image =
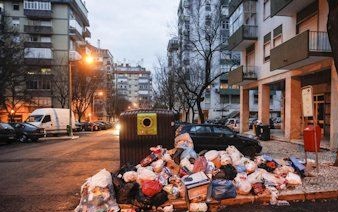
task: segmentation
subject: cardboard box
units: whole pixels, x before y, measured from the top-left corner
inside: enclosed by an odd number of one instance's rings
[[[186,186],[187,194],[189,201],[194,202],[198,202],[205,201],[207,197],[208,189],[210,183],[210,179],[206,176],[204,172],[200,172],[187,176],[183,177],[182,180],[183,184]]]

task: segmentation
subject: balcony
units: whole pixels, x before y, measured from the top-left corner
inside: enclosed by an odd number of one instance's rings
[[[256,42],[257,38],[257,31],[258,27],[256,26],[247,25],[243,25],[236,30],[229,38],[229,44],[228,46],[229,50],[234,51],[239,51],[243,50],[249,46]]]
[[[52,11],[50,10],[38,10],[24,9],[24,15],[28,17],[26,18],[35,19],[52,19]]]
[[[244,85],[250,82],[255,81],[257,80],[257,76],[256,73],[258,68],[255,66],[240,66],[234,70],[229,72],[228,83],[230,85]]]
[[[52,43],[50,42],[25,42],[25,48],[52,48]]]
[[[306,31],[300,34],[299,34],[271,50],[270,59],[270,70],[273,71],[279,69],[294,69],[326,59],[332,57],[332,52],[327,33],[325,32],[318,32]]]
[[[46,35],[50,35],[54,32],[53,31],[51,26],[39,26],[25,25],[24,28],[24,32],[30,34],[35,34]]]
[[[41,66],[51,66],[52,64],[52,59],[38,58],[25,58],[25,63],[26,65]]]
[[[314,0],[271,0],[271,17],[276,16],[292,16],[296,14],[296,13],[300,11],[307,6],[316,1]]]
[[[88,28],[85,28],[85,29],[82,34],[82,36],[86,38],[90,38],[91,37],[91,33]]]
[[[76,28],[70,27],[69,32],[70,33],[69,36],[75,41],[80,41],[84,40],[84,36],[83,38],[81,31],[80,33]]]

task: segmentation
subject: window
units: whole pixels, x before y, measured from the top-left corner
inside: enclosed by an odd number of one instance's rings
[[[41,37],[41,42],[43,42],[50,43],[51,41],[51,37]]]
[[[35,35],[31,35],[33,36],[30,36],[30,41],[33,42],[38,42],[39,41],[39,37]]]
[[[51,88],[51,84],[50,80],[45,79],[41,79],[40,84],[40,88],[44,90],[50,90]]]
[[[279,45],[283,42],[282,39],[282,25],[279,26],[273,30],[273,46],[275,47]]]
[[[13,3],[13,10],[17,11],[21,9],[20,8],[19,4],[15,3]]]
[[[230,99],[228,95],[225,95],[220,97],[221,104],[229,104],[230,103]]]
[[[14,27],[18,28],[20,25],[20,19],[18,18],[12,18],[12,23],[13,27]]]
[[[264,20],[265,20],[270,17],[270,0],[264,0],[264,4],[263,8],[264,6],[263,10]]]
[[[51,122],[51,116],[50,115],[46,115],[42,121],[42,123],[46,123]]]
[[[24,9],[33,10],[51,10],[51,2],[34,1],[24,1]]]
[[[254,94],[254,104],[258,104],[258,94]]]
[[[233,134],[233,133],[230,129],[219,127],[213,127],[214,131],[214,133],[223,134],[227,136],[232,136]]]
[[[239,104],[240,102],[240,96],[238,95],[232,95],[231,98],[231,103],[234,104]]]
[[[270,56],[271,42],[271,33],[269,33],[265,35],[264,38],[264,47],[263,45],[264,51],[264,62],[266,62],[270,60]]]
[[[197,133],[202,133],[200,134],[205,133],[211,133],[211,129],[210,127],[202,126],[195,126],[191,128],[190,132]]]
[[[38,81],[36,80],[28,80],[27,83],[27,89],[32,89],[33,90],[38,89]]]
[[[41,74],[46,74],[47,75],[51,74],[51,68],[41,68]]]
[[[220,88],[221,89],[225,89],[229,88],[228,84],[225,83],[221,83]]]
[[[48,48],[26,48],[25,51],[25,58],[37,58],[52,59],[52,50]]]

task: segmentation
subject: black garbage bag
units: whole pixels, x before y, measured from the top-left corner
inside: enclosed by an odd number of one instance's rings
[[[151,203],[152,205],[157,207],[163,204],[167,201],[168,201],[168,196],[166,192],[162,190],[162,191],[158,193],[151,198]]]
[[[274,161],[268,161],[268,162],[260,164],[258,167],[259,168],[265,169],[266,171],[271,172],[272,172],[277,168],[278,164]]]
[[[112,181],[114,188],[114,189],[117,193],[122,187],[123,189],[124,184],[125,184],[123,180],[124,179],[122,179],[118,177],[114,174],[112,174]]]
[[[131,171],[137,171],[136,167],[128,163],[128,164],[123,165],[120,169],[121,170],[119,170],[114,174],[117,176],[121,175],[120,176],[122,177],[124,173]]]
[[[172,157],[174,161],[176,164],[180,164],[180,157],[184,150],[183,148],[177,148],[175,153],[174,153]]]
[[[131,204],[136,197],[138,193],[139,189],[139,184],[135,182],[131,183],[127,183],[118,191],[116,191],[117,195],[117,202],[120,204]]]
[[[224,167],[224,165],[220,167],[220,169],[218,173],[214,176],[214,179],[221,179],[232,180],[236,177],[237,173],[237,172],[236,168],[231,165],[232,164],[229,164],[225,165]]]
[[[137,207],[144,210],[150,210],[152,207],[152,203],[151,198],[146,196],[142,193],[141,189],[138,189],[138,191],[132,204]]]

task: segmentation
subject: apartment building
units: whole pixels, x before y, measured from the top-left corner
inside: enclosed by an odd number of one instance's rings
[[[213,47],[218,45],[222,46],[213,54],[212,65],[212,77],[224,72],[225,73],[229,71],[233,65],[231,62],[234,57],[238,57],[238,54],[228,51],[228,42],[229,34],[228,15],[229,9],[227,0],[181,0],[179,4],[178,13],[178,31],[179,53],[178,57],[181,70],[191,76],[197,75],[195,66],[204,60],[196,53],[196,49],[192,46],[192,41],[196,40],[202,28],[208,28],[213,20],[219,20],[221,24],[212,30],[217,30],[217,40],[213,43]],[[225,74],[213,81],[212,85],[207,88],[204,94],[204,101],[201,105],[206,119],[215,119],[229,114],[235,111],[239,111],[240,95],[239,87],[236,85],[229,85],[227,75]],[[198,38],[203,42],[205,42],[203,37]],[[221,12],[217,11],[220,7],[221,5]]]
[[[130,109],[143,108],[151,108],[152,106],[151,102],[153,90],[152,85],[152,79],[151,72],[147,70],[139,65],[135,66],[132,66],[128,64],[115,65],[113,73],[114,74],[113,79],[113,85],[117,91],[117,95],[124,98],[130,102]]]
[[[91,116],[91,120],[100,120],[109,121],[112,116],[112,105],[112,101],[114,92],[113,77],[114,63],[113,56],[109,50],[100,48],[100,44],[98,47],[92,46],[94,45],[87,44],[89,50],[90,50],[91,54],[94,58],[95,66],[101,78],[101,80],[96,90],[93,95],[92,100],[90,111]]]
[[[20,121],[25,120],[29,113],[37,108],[46,107],[61,107],[61,103],[58,100],[58,93],[53,89],[56,72],[64,74],[68,76],[69,52],[72,52],[71,56],[79,56],[78,48],[85,45],[85,39],[91,36],[89,29],[88,12],[84,3],[80,0],[32,0],[0,0],[0,9],[4,17],[22,34],[22,38],[25,39],[25,63],[27,66],[27,82],[26,87],[31,98],[31,102],[25,102],[19,107],[10,109],[15,110],[15,120]],[[1,116],[3,121],[7,121],[8,114],[2,111]],[[64,86],[68,86],[67,81]],[[68,103],[65,107],[68,107]]]
[[[229,73],[229,84],[236,84],[241,86],[241,132],[248,131],[250,92],[258,92],[258,119],[265,124],[269,124],[270,112],[270,97],[272,92],[281,91],[281,111],[282,127],[279,133],[285,140],[302,139],[303,130],[307,125],[316,123],[321,127],[323,140],[330,141],[330,147],[335,149],[338,145],[338,96],[338,79],[336,70],[333,62],[331,49],[326,28],[328,12],[328,3],[324,0],[309,0],[305,1],[291,0],[282,1],[278,0],[231,0],[229,9],[230,21],[230,31],[229,46],[232,51],[241,51],[241,66]],[[302,110],[302,87],[313,86],[313,99],[314,117],[304,117]]]

